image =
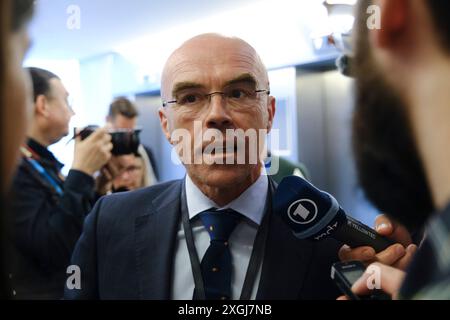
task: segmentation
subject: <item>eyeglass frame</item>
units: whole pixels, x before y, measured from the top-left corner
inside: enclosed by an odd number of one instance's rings
[[[120,178],[122,177],[124,173],[126,173],[131,176],[134,176],[138,171],[142,171],[143,170],[143,166],[133,165],[132,166],[124,167],[123,167],[119,169],[119,173],[117,174],[116,178]]]
[[[219,91],[214,91],[216,92],[209,93],[204,95],[205,98],[208,98],[209,103],[210,101],[212,96],[218,94],[219,94],[223,97],[225,94],[225,92]],[[261,93],[265,93],[269,96],[271,92],[270,89],[259,89],[254,91],[255,94]],[[162,104],[162,105],[164,108],[168,106],[168,104],[171,104],[178,103],[178,100],[164,101],[163,99]]]

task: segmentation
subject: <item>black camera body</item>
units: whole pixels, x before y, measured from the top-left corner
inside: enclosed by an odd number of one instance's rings
[[[133,154],[138,155],[138,148],[140,144],[140,136],[141,129],[117,129],[115,130],[110,130],[109,133],[111,136],[111,141],[113,145],[112,154],[117,156],[122,155]],[[99,126],[93,125],[89,125],[82,130],[79,134],[82,140],[86,139],[92,133],[99,128]]]

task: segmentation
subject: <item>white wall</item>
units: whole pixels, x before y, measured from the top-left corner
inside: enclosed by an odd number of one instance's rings
[[[298,69],[297,80],[298,122],[299,130],[298,141],[299,157],[309,170],[312,182],[318,187],[334,195],[340,204],[347,213],[369,225],[373,225],[374,219],[378,213],[368,202],[358,184],[351,145],[351,118],[353,110],[353,80],[342,76],[338,71],[318,72],[303,72]]]

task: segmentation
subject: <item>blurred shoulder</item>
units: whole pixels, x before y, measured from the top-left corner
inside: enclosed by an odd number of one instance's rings
[[[114,194],[108,195],[102,198],[103,204],[104,205],[108,204],[115,205],[122,203],[128,204],[133,203],[147,202],[152,201],[162,195],[167,193],[170,194],[175,194],[180,192],[182,184],[184,180],[182,179],[180,180],[174,180],[154,185],[144,188],[133,191],[116,193]]]

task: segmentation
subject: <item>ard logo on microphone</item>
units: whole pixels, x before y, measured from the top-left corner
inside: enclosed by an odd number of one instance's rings
[[[287,211],[288,216],[294,223],[299,224],[308,224],[315,220],[317,216],[318,210],[317,205],[312,201],[308,199],[303,199],[296,201],[290,205]]]

